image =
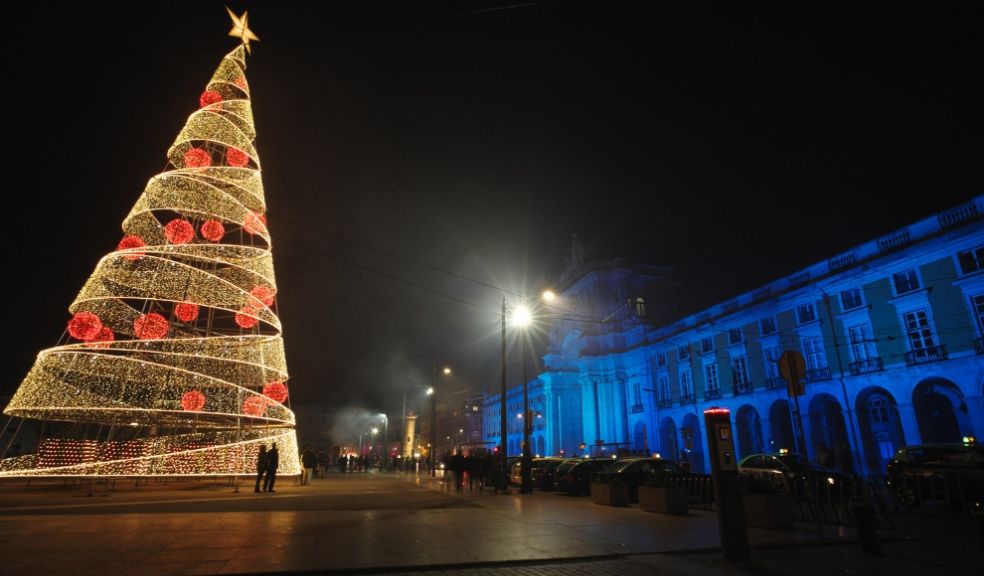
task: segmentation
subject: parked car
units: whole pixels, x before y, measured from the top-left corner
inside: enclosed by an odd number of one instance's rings
[[[554,490],[554,471],[558,465],[565,461],[564,459],[555,457],[543,457],[532,459],[531,476],[534,488],[542,490]],[[517,459],[510,467],[510,484],[521,485],[522,480],[521,475],[521,459]]]
[[[941,500],[959,504],[984,501],[984,446],[973,444],[922,444],[900,448],[888,463],[886,478],[889,488],[898,502],[905,506],[914,507],[926,500]]]
[[[801,454],[788,453],[776,454],[752,454],[742,459],[738,464],[738,473],[751,491],[762,492],[788,493],[797,496],[817,495],[831,497],[848,497],[860,488],[860,482],[854,474],[823,467],[815,461]]]
[[[557,491],[576,496],[589,495],[590,491],[590,479],[593,474],[600,471],[614,462],[613,458],[587,458],[585,459],[572,459],[562,464],[554,473],[555,479],[554,486]]]
[[[676,462],[655,458],[630,458],[616,461],[594,475],[593,480],[601,482],[612,483],[621,482],[629,487],[629,499],[633,502],[638,502],[638,489],[650,475],[662,476],[669,475],[677,475],[681,476],[688,474]]]
[[[554,487],[555,470],[567,459],[554,457],[550,457],[534,460],[534,465],[531,472],[533,485],[535,489],[547,491],[552,491]]]

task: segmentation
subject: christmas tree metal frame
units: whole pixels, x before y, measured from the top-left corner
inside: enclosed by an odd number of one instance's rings
[[[123,223],[124,235],[116,250],[104,255],[68,310],[73,315],[59,345],[42,351],[3,413],[12,419],[41,421],[41,436],[36,453],[6,457],[11,443],[1,444],[0,477],[201,476],[253,474],[259,446],[278,443],[281,475],[300,473],[294,415],[289,408],[286,361],[276,305],[276,286],[259,159],[245,70],[249,39],[257,39],[235,15],[233,33],[244,42],[224,57],[167,155],[168,169],[152,178]]]

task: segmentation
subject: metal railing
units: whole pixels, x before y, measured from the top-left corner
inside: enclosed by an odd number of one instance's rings
[[[830,380],[831,378],[831,372],[829,367],[822,367],[818,368],[805,370],[804,379],[807,382],[816,382]]]
[[[786,388],[788,384],[784,378],[777,376],[766,378],[765,383],[765,388],[770,390],[780,388]]]
[[[905,353],[906,366],[910,366],[941,361],[948,360],[948,354],[945,345],[940,345],[927,347],[909,351]]]
[[[878,372],[884,370],[882,357],[873,357],[863,360],[850,363],[849,368],[852,375],[857,375]]]

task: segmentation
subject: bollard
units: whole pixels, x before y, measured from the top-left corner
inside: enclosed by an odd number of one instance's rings
[[[856,497],[851,499],[849,506],[856,523],[859,537],[863,550],[866,554],[879,555],[881,554],[880,544],[877,537],[875,520],[874,515],[867,497],[866,496]]]

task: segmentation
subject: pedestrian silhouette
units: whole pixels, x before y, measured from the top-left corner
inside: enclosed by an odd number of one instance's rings
[[[301,456],[302,466],[302,474],[300,480],[300,485],[305,485],[309,484],[312,475],[317,465],[317,454],[308,446],[306,446],[303,451]]]
[[[264,482],[264,492],[275,492],[274,488],[277,470],[279,462],[279,455],[276,442],[274,442],[271,449],[267,453],[267,470]]]
[[[260,483],[267,471],[268,466],[268,455],[266,445],[262,444],[259,448],[256,463],[256,469],[257,473],[255,487],[254,491],[258,493],[261,492],[260,487]]]

